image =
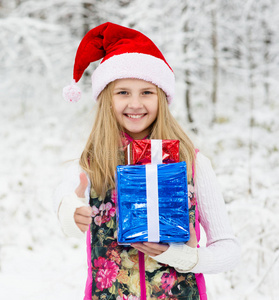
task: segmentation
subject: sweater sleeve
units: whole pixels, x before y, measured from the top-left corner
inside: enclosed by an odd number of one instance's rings
[[[53,202],[54,210],[58,216],[58,214],[60,205],[61,205],[62,199],[66,197],[66,196],[70,196],[74,193],[80,182],[79,176],[81,172],[84,172],[79,165],[78,161],[73,161],[66,169],[62,180],[55,190],[53,196]],[[88,204],[89,201],[90,187],[90,181],[88,176],[87,174],[88,182],[89,182],[85,195]]]
[[[81,206],[85,206],[89,204],[90,179],[87,174],[88,184],[84,198],[80,198],[75,194],[75,190],[78,186],[80,182],[79,175],[82,172],[84,172],[79,165],[78,162],[74,162],[67,168],[62,181],[55,190],[54,195],[54,209],[60,222],[62,230],[66,236],[80,238],[84,238],[84,233],[80,230],[75,222],[74,217],[75,210]]]
[[[191,248],[186,245],[171,244],[167,251],[153,258],[158,261],[174,267],[180,272],[184,273],[189,272],[210,274],[228,271],[234,267],[239,262],[240,256],[240,247],[232,231],[221,192],[219,188],[216,176],[213,170],[209,159],[198,152],[196,162],[196,182],[195,187],[201,225],[202,225],[205,231],[207,239],[206,247],[195,248]]]
[[[198,250],[198,255],[199,259],[197,265],[190,271],[196,273],[204,273],[209,274],[223,272],[233,269],[240,259],[240,246],[232,230],[226,210],[224,200],[218,184],[216,176],[213,170],[209,159],[200,153],[198,153],[196,163],[196,178],[195,187],[198,207],[199,211],[200,223],[205,231],[207,239],[206,247],[200,247]]]

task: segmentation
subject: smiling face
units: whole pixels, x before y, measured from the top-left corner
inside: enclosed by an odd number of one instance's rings
[[[158,97],[156,85],[146,81],[138,79],[128,79],[120,79],[116,80],[113,90],[113,96],[112,98],[115,115],[118,122],[124,128],[125,132],[135,139],[141,139],[147,136],[150,132],[150,127],[156,119],[158,111]]]

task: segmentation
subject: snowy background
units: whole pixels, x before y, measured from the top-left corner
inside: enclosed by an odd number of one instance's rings
[[[82,300],[86,277],[85,241],[64,238],[52,207],[52,192],[61,179],[68,161],[79,157],[92,124],[94,105],[91,99],[90,76],[84,76],[79,85],[83,91],[82,101],[77,104],[68,104],[61,98],[62,88],[70,82],[75,52],[82,37],[88,30],[104,22],[109,21],[138,29],[153,39],[162,51],[175,72],[177,80],[177,95],[171,109],[199,149],[211,159],[222,189],[233,228],[242,245],[242,262],[235,270],[222,274],[206,276],[209,300],[232,300],[279,299],[279,221],[279,101],[279,68],[279,2],[274,0],[156,0],[90,0],[47,0],[1,0],[0,5],[0,220],[0,299],[49,300]],[[94,66],[90,66],[87,73],[91,74]]]

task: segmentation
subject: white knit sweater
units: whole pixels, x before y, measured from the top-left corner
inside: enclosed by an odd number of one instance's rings
[[[193,252],[189,247],[181,244],[171,244],[167,251],[162,254],[155,257],[156,260],[173,266],[181,272],[205,273],[206,274],[223,272],[231,269],[240,261],[240,248],[236,238],[234,235],[230,225],[223,198],[218,184],[217,179],[210,162],[203,154],[198,152],[196,162],[196,171],[195,188],[200,218],[200,223],[204,229],[207,239],[206,247],[200,247]],[[63,230],[67,235],[79,237],[83,235],[74,222],[73,215],[76,208],[84,205],[84,199],[74,197],[74,192],[79,183],[79,174],[81,170],[77,162],[69,168],[66,173],[62,182],[58,187],[54,195],[54,204]],[[90,187],[88,187],[86,194],[88,204]],[[199,254],[196,257],[195,253]]]

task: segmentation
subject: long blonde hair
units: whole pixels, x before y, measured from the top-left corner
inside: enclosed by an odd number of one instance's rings
[[[107,190],[115,187],[115,182],[114,178],[117,165],[123,164],[123,155],[122,140],[124,137],[124,130],[117,121],[114,113],[112,99],[113,90],[114,86],[114,82],[110,82],[98,97],[98,106],[95,121],[92,130],[80,159],[80,166],[86,171],[90,178],[92,186],[97,194],[103,198]],[[187,173],[189,179],[192,174],[192,166],[195,156],[195,152],[194,145],[178,123],[170,113],[165,93],[161,89],[157,87],[159,106],[157,118],[151,126],[150,139],[171,139],[180,141],[180,161],[185,161],[187,165]]]

